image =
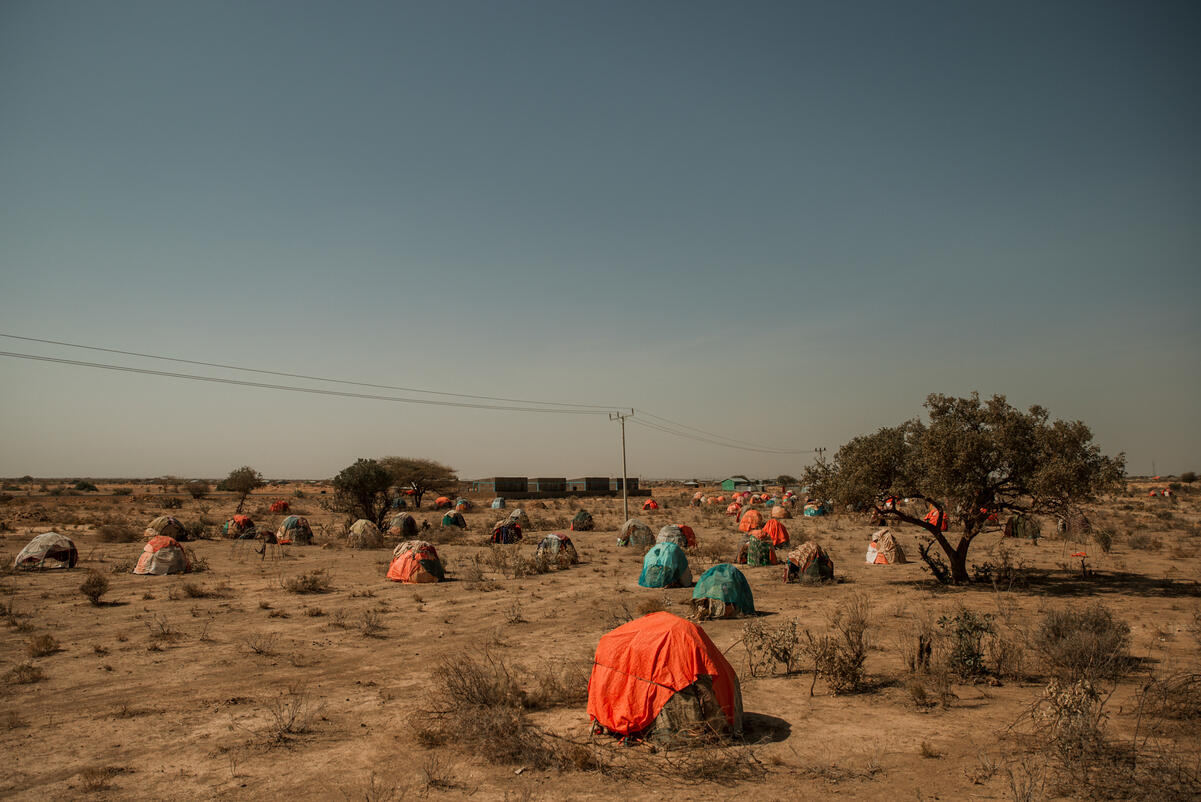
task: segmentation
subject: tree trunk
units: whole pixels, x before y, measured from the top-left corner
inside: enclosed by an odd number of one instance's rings
[[[953,584],[965,584],[970,582],[970,577],[967,568],[967,557],[970,540],[965,537],[960,542],[957,548],[952,551],[948,551]]]
[[[243,507],[247,497],[247,494],[243,494],[240,498],[239,503],[236,509],[236,514],[242,514]]]

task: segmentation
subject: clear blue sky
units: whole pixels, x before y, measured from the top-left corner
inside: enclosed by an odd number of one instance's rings
[[[742,440],[785,448],[829,447],[919,413],[926,393],[994,393],[1090,424],[1106,452],[1127,451],[1133,473],[1201,468],[1201,4],[1186,3],[218,2],[5,2],[0,4],[0,332],[183,357],[452,392],[625,404]],[[273,476],[329,476],[359,456],[399,454],[441,458],[468,476],[615,474],[621,469],[616,428],[608,419],[408,406],[220,386],[0,357],[0,475],[220,475],[246,462]],[[796,473],[808,458],[731,450],[630,427],[630,472],[645,476]],[[180,366],[1,339],[0,350],[181,370]]]

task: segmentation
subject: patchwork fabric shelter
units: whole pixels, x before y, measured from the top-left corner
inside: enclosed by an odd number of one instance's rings
[[[434,583],[442,581],[445,577],[444,568],[434,546],[426,541],[414,540],[401,543],[394,549],[393,556],[386,575],[387,579],[409,584],[418,583]]]
[[[779,548],[789,544],[789,533],[783,524],[778,520],[773,518],[766,521],[762,528],[760,537],[769,540],[773,546]]]
[[[1008,517],[1004,527],[1004,537],[1011,537],[1024,538],[1037,541],[1042,535],[1041,526],[1037,519],[1027,514]]]
[[[383,546],[383,538],[377,526],[372,522],[366,519],[358,519],[351,526],[347,538],[347,547],[354,549],[375,549]]]
[[[508,520],[510,523],[514,523],[523,528],[530,528],[530,520],[524,509],[520,508],[515,508],[509,513]]]
[[[455,511],[464,512],[469,511],[473,506],[469,500],[465,498],[457,498],[454,504]]]
[[[726,507],[726,514],[731,516],[736,519],[741,515],[742,505],[736,502],[733,502]]]
[[[771,518],[776,520],[792,518],[791,512],[783,504],[776,504],[770,508]]]
[[[644,558],[643,566],[638,585],[649,588],[682,587],[691,584],[692,579],[686,555],[682,549],[673,543],[659,543],[651,547]]]
[[[189,539],[188,533],[184,526],[175,518],[171,516],[159,516],[151,521],[144,532],[144,538],[150,539],[159,536],[165,536],[181,542]]]
[[[576,513],[571,522],[570,529],[573,531],[592,531],[595,527],[593,516],[587,511],[581,509]]]
[[[443,528],[456,527],[462,529],[466,529],[467,525],[463,515],[457,511],[447,512],[442,518],[440,526]]]
[[[656,538],[656,543],[674,543],[682,548],[689,547],[695,547],[697,542],[695,534],[691,527],[684,525],[668,525],[661,528]]]
[[[803,509],[803,514],[808,517],[815,517],[827,515],[827,510],[823,504],[819,504],[815,502],[808,502]]]
[[[236,539],[254,539],[257,535],[257,530],[255,525],[250,517],[242,514],[237,514],[233,518],[222,525],[222,532],[225,537]]]
[[[275,534],[276,542],[282,544],[310,545],[313,538],[313,532],[306,518],[297,516],[289,516],[282,521]]]
[[[440,496],[435,499],[434,506],[435,509],[446,509],[451,507],[452,503],[451,499],[445,496]]]
[[[493,499],[490,505],[491,509],[504,509],[506,506],[506,500],[502,497],[498,497]]]
[[[903,564],[907,562],[903,549],[897,541],[889,528],[883,528],[876,531],[873,535],[866,554],[866,563],[871,564]]]
[[[571,539],[567,536],[556,533],[552,533],[543,538],[537,546],[536,555],[556,564],[577,564],[579,560],[578,554]]]
[[[657,501],[652,498],[644,502],[642,506],[642,510],[658,510],[660,506]]]
[[[157,536],[152,538],[145,544],[144,549],[132,573],[142,575],[162,575],[190,572],[190,564],[183,548],[175,539],[165,536]]]
[[[758,530],[754,530],[741,546],[738,557],[738,563],[753,567],[779,564],[774,547],[769,539],[758,537],[762,533]]]
[[[734,669],[700,626],[666,612],[657,612],[629,622],[604,635],[599,641],[589,683],[587,712],[595,731],[667,741],[741,732],[743,714],[740,688]]]
[[[743,532],[749,532],[752,530],[760,529],[763,525],[763,516],[758,510],[752,509],[747,509],[741,516],[738,529]]]
[[[413,538],[417,535],[418,529],[416,520],[410,513],[404,512],[395,516],[391,519],[388,531],[389,536],[409,539]]]
[[[789,553],[786,564],[785,577],[785,582],[795,582],[803,579],[811,581],[826,581],[834,579],[834,562],[815,542],[808,541]]]
[[[290,503],[286,500],[275,500],[270,505],[269,509],[272,514],[282,514],[290,511]]]
[[[698,579],[693,592],[692,601],[694,613],[698,618],[731,618],[746,614],[754,614],[755,610],[750,586],[743,573],[733,565],[725,563],[712,566]]]
[[[13,568],[31,570],[56,569],[71,569],[78,563],[78,550],[72,539],[65,535],[54,532],[47,532],[35,536],[17,555],[13,563]]]
[[[655,541],[655,536],[649,526],[637,518],[631,518],[622,525],[617,543],[618,546],[651,546]]]
[[[506,544],[520,542],[523,538],[522,529],[520,525],[508,519],[497,522],[493,529],[490,539],[492,543]]]
[[[924,522],[939,526],[940,530],[944,532],[948,530],[949,522],[949,516],[942,513],[935,507],[931,506],[929,510],[923,518]]]

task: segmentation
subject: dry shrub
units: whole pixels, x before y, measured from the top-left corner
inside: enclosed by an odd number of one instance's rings
[[[834,694],[852,693],[862,689],[864,682],[864,664],[867,655],[868,645],[866,634],[870,624],[870,602],[864,595],[852,595],[847,604],[835,612],[831,620],[831,632],[816,637],[806,630],[806,640],[805,651],[813,661],[814,679],[822,678]]]
[[[666,610],[663,597],[648,596],[640,601],[635,608],[641,617],[653,613]]]
[[[228,588],[224,587],[213,588],[211,589],[202,584],[186,582],[181,585],[182,593],[189,598],[223,598],[228,595]]]
[[[31,637],[27,645],[27,654],[32,658],[38,658],[51,655],[59,651],[61,647],[60,642],[50,634],[44,634]]]
[[[264,733],[269,744],[276,745],[285,744],[297,735],[310,732],[314,721],[320,713],[320,706],[314,705],[305,686],[290,686],[276,697],[268,701],[264,707],[267,717],[267,723]]]
[[[587,701],[587,697],[592,665],[592,659],[574,659],[562,661],[547,661],[540,670],[527,672],[531,677],[533,688],[527,696],[526,705],[533,709],[546,709],[560,707],[582,706]]]
[[[380,637],[384,629],[383,618],[380,612],[374,609],[366,609],[361,614],[359,620],[358,628],[363,637],[372,637],[376,638]]]
[[[750,621],[743,626],[742,641],[748,656],[748,668],[752,677],[767,676],[777,673],[778,666],[784,674],[792,674],[805,652],[801,644],[801,630],[799,622],[795,619],[788,619],[773,626],[756,620]]]
[[[1201,721],[1201,673],[1189,672],[1182,672],[1152,679],[1144,688],[1141,707],[1144,714],[1159,719],[1194,722]]]
[[[1129,535],[1127,539],[1127,545],[1134,550],[1159,551],[1163,546],[1162,541],[1142,532]]]
[[[1098,603],[1087,607],[1054,610],[1047,613],[1034,637],[1034,646],[1051,674],[1061,681],[1070,682],[1085,680],[1092,682],[1117,679],[1129,666],[1130,627],[1126,623],[1115,618],[1110,610],[1102,604]]]
[[[101,525],[97,529],[97,539],[102,542],[109,543],[128,543],[135,542],[140,539],[142,533],[127,524],[110,523]]]
[[[290,578],[281,579],[280,584],[285,591],[298,594],[325,593],[332,589],[332,578],[326,569],[315,569]]]
[[[5,673],[4,680],[10,684],[32,684],[43,680],[45,675],[41,668],[29,661],[18,664]]]
[[[108,590],[110,586],[110,582],[108,578],[98,571],[91,569],[88,572],[83,582],[79,587],[80,592],[87,598],[93,606],[101,606],[101,598]]]
[[[110,780],[117,775],[124,773],[129,770],[123,767],[105,766],[94,766],[80,771],[80,789],[87,793],[99,793],[110,789]]]
[[[272,656],[276,654],[275,648],[277,636],[272,633],[255,633],[246,637],[243,642],[249,652],[262,656]]]

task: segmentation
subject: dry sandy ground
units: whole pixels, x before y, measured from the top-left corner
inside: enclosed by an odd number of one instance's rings
[[[919,564],[883,568],[862,563],[870,525],[852,515],[787,521],[795,543],[814,537],[833,555],[840,582],[824,586],[784,585],[778,567],[745,569],[766,625],[796,617],[816,633],[826,631],[829,616],[855,594],[868,596],[873,612],[865,692],[836,696],[808,673],[756,678],[749,674],[739,619],[702,624],[740,674],[753,747],[741,752],[764,771],[762,779],[703,783],[690,776],[616,779],[589,772],[497,766],[453,746],[427,751],[414,739],[410,716],[430,703],[441,659],[484,649],[533,671],[558,671],[572,660],[587,665],[599,637],[649,602],[686,616],[689,589],[647,590],[637,586],[642,551],[615,547],[621,500],[587,500],[602,530],[573,534],[583,564],[538,576],[464,581],[471,556],[486,551],[486,529],[499,513],[477,509],[468,514],[469,531],[459,542],[439,546],[452,582],[409,587],[384,580],[390,550],[347,551],[334,536],[333,516],[321,510],[311,486],[303,499],[280,487],[252,498],[247,508],[263,526],[282,518],[261,513],[271,498],[286,497],[315,523],[324,547],[291,548],[268,559],[224,540],[190,544],[209,565],[205,573],[160,578],[113,572],[105,607],[92,607],[78,591],[85,570],[4,575],[3,602],[15,611],[0,632],[0,673],[29,661],[45,675],[35,683],[0,682],[0,795],[20,799],[93,797],[161,799],[386,799],[389,786],[432,798],[521,799],[658,798],[667,792],[680,799],[781,798],[1013,799],[1010,776],[1033,765],[1011,728],[1047,684],[1033,653],[1025,654],[1029,679],[954,684],[947,704],[919,710],[907,687],[902,631],[924,612],[939,614],[961,605],[997,616],[997,627],[1011,634],[1032,630],[1046,610],[1100,599],[1131,625],[1137,670],[1120,684],[1107,707],[1115,736],[1135,727],[1134,693],[1150,673],[1197,668],[1201,529],[1196,512],[1201,492],[1174,505],[1138,489],[1093,515],[1118,534],[1110,555],[1093,544],[1055,540],[1005,544],[1030,567],[1027,584],[1004,593],[987,586],[950,590],[935,589]],[[14,497],[0,507],[0,517],[11,529],[0,542],[6,566],[32,533],[53,528],[75,537],[85,568],[109,572],[136,559],[142,543],[100,543],[96,523],[126,518],[140,529],[163,509],[155,488],[132,496]],[[696,577],[721,554],[734,555],[740,537],[729,520],[715,511],[689,509],[684,490],[658,493],[667,509],[639,514],[655,528],[676,521],[695,526],[704,553],[691,557]],[[268,736],[272,708],[292,690],[306,694],[315,712],[311,731],[274,746]],[[584,706],[579,704],[533,714],[540,726],[579,739],[589,738]],[[332,591],[298,596],[281,589],[281,579],[319,568],[330,570]],[[563,531],[576,502],[557,501],[544,510],[525,501],[537,529]],[[667,772],[664,755],[597,737],[598,747]],[[972,562],[995,560],[999,534],[987,534],[974,546]],[[47,632],[61,643],[56,653],[30,658],[30,639]],[[223,497],[205,502],[211,521],[230,516],[235,502]],[[1160,549],[1131,547],[1127,536],[1142,533],[1162,542]],[[1180,732],[1173,748],[1197,750],[1197,730]],[[1084,548],[1093,574],[1082,579],[1072,553]],[[174,514],[187,522],[201,516],[189,498]],[[901,543],[916,558],[917,531],[901,530]],[[365,636],[361,624],[376,610],[382,631]],[[538,537],[528,537],[517,549],[531,555]],[[436,524],[438,512],[418,513]]]

